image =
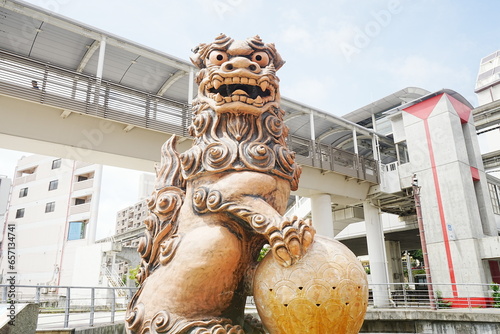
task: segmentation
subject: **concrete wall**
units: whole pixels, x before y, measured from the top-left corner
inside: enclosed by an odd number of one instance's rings
[[[0,313],[0,334],[23,334],[34,333],[37,325],[38,317],[38,309],[39,309],[37,304],[19,304],[15,303],[15,314],[14,325],[8,323],[13,320],[9,318],[10,313],[7,308],[12,304],[1,304],[0,307],[1,312]]]
[[[467,290],[467,294],[479,297],[487,297],[487,292],[481,287],[474,288],[466,285],[470,283],[489,283],[482,259],[480,240],[488,235],[496,235],[495,223],[487,191],[486,176],[483,169],[479,146],[474,126],[470,122],[472,118],[468,107],[447,94],[442,94],[430,98],[404,109],[402,113],[404,132],[401,128],[401,120],[398,116],[392,119],[397,129],[399,140],[406,139],[410,159],[409,170],[417,176],[419,182],[423,221],[429,256],[429,262],[433,283],[455,283],[459,284],[455,291],[445,286],[439,288],[443,295],[457,298]]]
[[[399,333],[446,334],[495,334],[500,333],[500,314],[479,309],[475,310],[471,310],[458,312],[449,310],[443,311],[419,310],[370,310],[366,315],[364,323],[360,333]]]

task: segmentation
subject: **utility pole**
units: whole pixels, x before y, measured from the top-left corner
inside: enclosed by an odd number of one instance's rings
[[[428,289],[429,300],[431,308],[435,310],[436,306],[434,298],[433,288],[429,265],[427,247],[424,228],[421,209],[420,194],[420,188],[418,185],[418,180],[415,173],[412,179],[412,187],[415,204],[417,219],[423,256],[424,262],[424,267]]]

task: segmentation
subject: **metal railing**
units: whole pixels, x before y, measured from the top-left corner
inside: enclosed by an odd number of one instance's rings
[[[369,305],[375,307],[409,308],[440,309],[500,308],[500,296],[495,289],[499,286],[495,284],[481,284],[477,283],[461,284],[454,284],[432,283],[432,288],[433,294],[429,294],[429,283],[392,283],[390,284],[370,284]]]
[[[2,291],[2,303],[9,303],[8,294],[14,290],[16,295],[15,303],[35,303],[39,305],[39,311],[38,328],[67,328],[78,325],[93,326],[97,323],[112,323],[123,320],[126,307],[136,288],[118,287],[91,287],[28,285],[6,285],[2,284],[0,287]],[[121,295],[120,291],[126,291],[126,295]]]
[[[292,150],[296,151],[296,161],[300,164],[314,167],[335,172],[346,176],[375,183],[379,183],[379,169],[378,162],[372,159],[368,158],[328,145],[314,142],[314,141],[295,136],[289,136],[287,141]]]
[[[61,68],[53,65],[0,50],[0,93],[22,99],[59,108],[69,112],[77,112],[120,122],[131,125],[186,137],[190,137],[187,128],[191,121],[191,109],[188,104],[170,99],[151,93],[137,90],[81,73]],[[313,141],[296,136],[290,136],[287,141],[292,150],[297,151],[297,162],[306,165],[339,173],[346,176],[375,183],[379,181],[378,163],[374,160],[357,155],[328,145],[315,143]],[[37,88],[32,87],[32,80],[37,82]]]
[[[93,326],[98,323],[113,323],[124,320],[126,307],[137,288],[125,287],[96,287],[25,285],[9,285],[1,284],[0,288],[2,292],[2,303],[9,303],[8,294],[15,288],[16,296],[15,303],[35,303],[39,305],[39,315],[38,328],[69,328],[73,326]],[[464,310],[476,308],[500,308],[500,294],[498,290],[499,285],[493,284],[447,284],[433,283],[434,296],[429,296],[427,283],[392,283],[390,284],[369,284],[369,295],[368,306],[377,308],[432,309],[460,309]],[[252,313],[256,312],[254,301],[252,297],[247,297],[246,311]],[[123,290],[127,293],[122,295]]]
[[[296,216],[301,219],[304,219],[311,211],[311,199],[308,197],[302,197],[290,207],[285,214],[285,217],[289,217]]]
[[[187,137],[187,126],[190,121],[190,105],[159,96],[148,92],[144,92],[77,72],[72,71],[0,50],[0,93],[30,101],[61,108],[69,111],[92,115],[141,127]],[[37,82],[36,89],[32,85],[32,80]]]

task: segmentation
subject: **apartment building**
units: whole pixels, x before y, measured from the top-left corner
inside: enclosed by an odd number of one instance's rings
[[[10,193],[11,179],[6,176],[2,175],[0,175],[0,230],[3,230],[5,215],[7,209],[9,194]]]
[[[139,263],[138,256],[129,256],[124,253],[135,254],[145,227],[143,223],[144,218],[149,214],[147,199],[154,189],[155,177],[153,174],[141,174],[139,181],[139,196],[140,200],[134,204],[117,212],[116,220],[115,239],[121,241],[122,251],[115,265],[117,273],[120,277],[127,276],[130,269],[136,267]]]
[[[37,155],[22,157],[18,162],[11,188],[11,197],[6,217],[6,223],[15,227],[15,243],[17,283],[23,285],[77,285],[82,273],[99,272],[99,264],[91,266],[82,253],[88,253],[89,247],[94,244],[97,224],[97,216],[102,169],[103,166],[69,160]],[[0,272],[4,277],[8,271],[6,256],[3,256],[0,266]],[[4,232],[3,240],[7,238]]]

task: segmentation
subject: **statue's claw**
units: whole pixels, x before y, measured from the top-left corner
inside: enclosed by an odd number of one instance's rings
[[[269,237],[269,239],[274,257],[282,266],[287,267],[297,262],[302,258],[313,241],[315,230],[311,225],[310,220],[304,220],[294,217],[290,220],[286,219],[283,220],[280,226],[273,230]]]

